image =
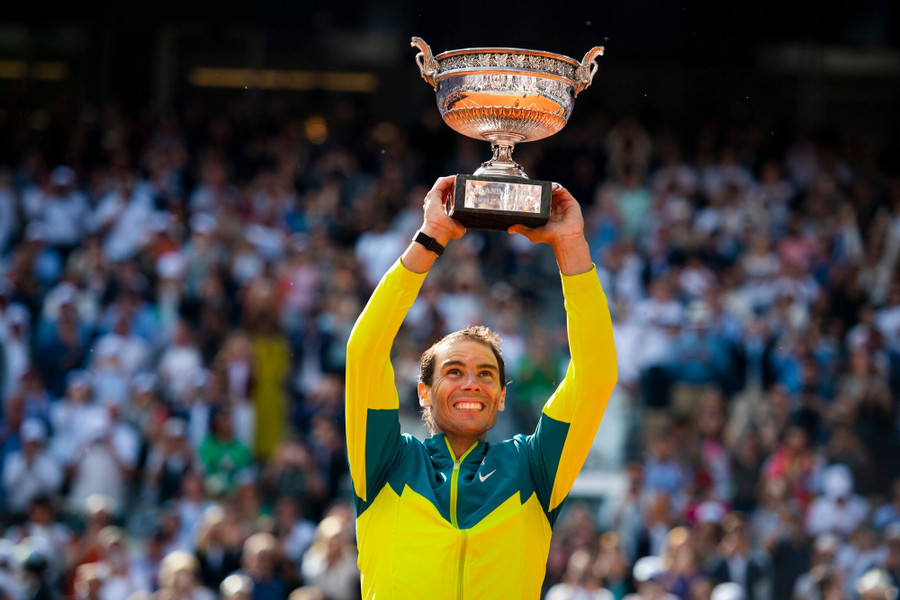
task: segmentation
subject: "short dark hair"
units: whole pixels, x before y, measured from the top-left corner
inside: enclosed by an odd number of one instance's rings
[[[505,388],[506,384],[505,373],[505,365],[502,357],[501,340],[500,336],[485,326],[470,326],[461,330],[448,334],[435,343],[423,353],[420,363],[420,382],[432,386],[435,368],[435,360],[436,348],[443,343],[464,340],[471,340],[484,344],[490,348],[498,363],[501,388]]]
[[[433,383],[435,368],[435,357],[437,347],[446,342],[453,342],[463,340],[469,340],[481,343],[489,347],[497,360],[501,389],[505,389],[507,383],[505,376],[505,364],[502,356],[501,337],[486,326],[470,326],[461,330],[448,334],[436,342],[423,353],[420,363],[420,373],[419,380],[430,387]],[[430,432],[433,434],[439,431],[433,418],[430,407],[424,407],[423,412],[423,419]]]

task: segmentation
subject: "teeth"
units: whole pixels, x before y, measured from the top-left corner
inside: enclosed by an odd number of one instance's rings
[[[483,406],[479,403],[475,402],[461,402],[456,404],[456,408],[463,410],[481,410]]]

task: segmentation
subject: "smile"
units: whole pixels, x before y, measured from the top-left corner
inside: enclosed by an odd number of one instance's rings
[[[473,410],[480,411],[484,409],[484,405],[482,403],[474,401],[462,401],[454,404],[454,408],[461,410]]]

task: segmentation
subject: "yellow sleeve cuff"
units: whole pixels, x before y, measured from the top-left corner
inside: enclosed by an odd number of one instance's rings
[[[581,274],[568,276],[561,273],[561,277],[564,296],[569,297],[594,290],[601,286],[595,265],[591,270]]]

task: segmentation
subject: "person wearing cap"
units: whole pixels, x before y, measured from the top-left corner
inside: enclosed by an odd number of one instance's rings
[[[731,582],[717,584],[711,593],[710,600],[746,600],[746,597],[742,589],[738,584]]]
[[[86,196],[76,188],[77,178],[75,171],[66,165],[59,165],[51,171],[46,186],[34,193],[26,194],[23,201],[25,211],[29,221],[41,223],[45,242],[59,251],[64,259],[79,243],[87,228],[90,210]]]
[[[869,515],[869,502],[861,496],[854,493],[853,474],[845,464],[834,464],[825,468],[821,475],[822,494],[814,500],[807,514],[806,527],[809,534],[814,536],[824,533],[832,533],[845,536],[853,532]]]
[[[537,598],[541,591],[554,523],[590,448],[617,377],[616,355],[607,301],[592,262],[579,204],[565,188],[554,186],[550,219],[545,225],[532,229],[516,224],[507,231],[524,235],[532,243],[548,243],[554,251],[561,275],[567,317],[571,360],[565,378],[545,405],[534,433],[493,444],[484,441],[505,406],[507,381],[498,336],[485,327],[472,327],[447,335],[422,355],[418,396],[431,436],[423,442],[400,431],[399,398],[390,357],[392,343],[429,270],[448,242],[465,235],[465,227],[444,212],[454,177],[439,178],[425,197],[423,224],[408,247],[383,277],[355,325],[347,345],[346,398],[347,447],[354,492],[363,597],[499,598]]]
[[[63,473],[59,464],[49,456],[45,448],[48,435],[46,425],[36,418],[27,418],[22,424],[20,430],[21,449],[7,456],[3,465],[2,482],[6,500],[6,509],[15,516],[24,516],[32,500],[42,495],[54,495],[59,491],[63,482]]]
[[[878,568],[874,568],[867,571],[856,583],[856,590],[859,595],[859,600],[895,600],[898,595],[898,587],[891,577],[884,569]]]
[[[128,484],[135,471],[140,452],[140,438],[133,426],[122,419],[119,397],[104,395],[99,397],[99,410],[92,412],[82,425],[83,429],[80,438],[80,447],[69,466],[71,473],[70,501],[76,511],[81,511],[86,500],[95,493],[113,498],[118,514],[127,509]]]
[[[254,587],[253,580],[247,575],[235,573],[229,576],[223,580],[219,587],[219,591],[221,600],[253,600],[253,595]]]
[[[677,597],[667,592],[665,564],[661,557],[652,555],[640,558],[635,562],[632,573],[636,588],[636,592],[625,596],[623,600],[677,600]]]

